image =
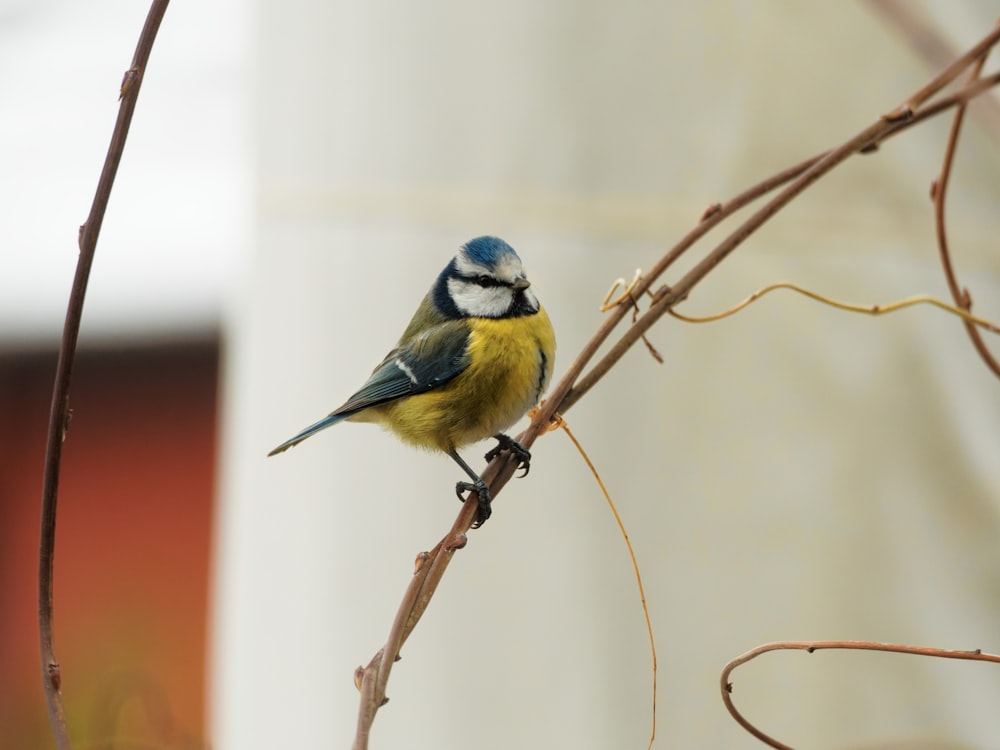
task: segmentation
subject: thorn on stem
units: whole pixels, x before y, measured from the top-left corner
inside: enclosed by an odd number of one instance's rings
[[[354,684],[357,690],[361,692],[363,680],[365,673],[365,668],[359,665],[356,669],[354,673]]]
[[[879,141],[873,141],[859,149],[858,153],[863,154],[867,154],[874,153],[878,151],[880,147]]]
[[[703,222],[707,220],[716,214],[720,211],[722,207],[721,203],[717,202],[710,205],[706,208],[701,216],[699,221]]]
[[[937,199],[939,183],[937,177],[931,181],[929,196],[932,201]]]
[[[425,564],[430,558],[429,552],[423,551],[418,553],[415,559],[414,564],[414,575],[420,572]]]
[[[122,82],[120,87],[119,100],[123,99],[127,95],[128,95],[139,76],[139,72],[138,68],[133,67],[128,69],[123,76]]]
[[[882,119],[886,122],[892,124],[909,121],[915,116],[912,107],[908,104],[903,104],[888,113],[881,115]]]

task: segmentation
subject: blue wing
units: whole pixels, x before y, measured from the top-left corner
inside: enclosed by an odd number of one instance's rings
[[[282,452],[320,431],[370,407],[431,390],[450,381],[467,368],[469,363],[467,351],[470,333],[468,325],[462,320],[450,320],[432,327],[391,351],[374,371],[365,384],[340,407],[323,419],[308,427],[270,452],[269,456]]]

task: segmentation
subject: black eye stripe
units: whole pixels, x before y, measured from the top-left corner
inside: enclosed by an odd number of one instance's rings
[[[473,275],[466,275],[456,274],[455,277],[462,280],[479,286],[483,288],[498,287],[509,287],[513,285],[502,281],[494,277],[484,274],[472,276]]]

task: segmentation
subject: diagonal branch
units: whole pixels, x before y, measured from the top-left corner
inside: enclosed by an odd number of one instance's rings
[[[70,295],[57,364],[49,422],[43,480],[38,579],[38,614],[42,676],[50,721],[58,749],[65,750],[72,747],[61,696],[62,675],[55,653],[53,633],[53,576],[56,518],[62,447],[70,422],[69,391],[86,290],[98,238],[135,107],[143,76],[156,34],[169,0],[154,0],[149,11],[130,66],[121,83],[119,113],[88,218],[80,228],[78,237],[79,255],[77,268]]]

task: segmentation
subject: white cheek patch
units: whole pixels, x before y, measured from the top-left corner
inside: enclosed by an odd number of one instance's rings
[[[513,299],[511,290],[507,287],[502,286],[482,287],[475,283],[451,277],[447,282],[448,292],[457,309],[464,315],[475,317],[501,317],[508,312]]]

